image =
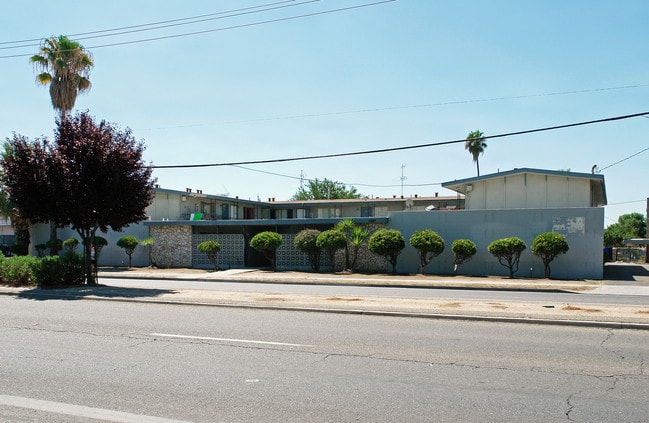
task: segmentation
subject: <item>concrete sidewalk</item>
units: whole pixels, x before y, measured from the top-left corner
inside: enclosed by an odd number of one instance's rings
[[[230,307],[241,307],[267,309],[411,317],[493,321],[524,323],[573,325],[615,328],[649,329],[649,278],[624,281],[573,281],[538,279],[510,279],[499,277],[396,275],[333,274],[298,272],[275,272],[253,269],[234,269],[216,272],[196,269],[106,268],[99,271],[99,286],[93,287],[84,286],[57,290],[14,288],[0,288],[0,293],[26,299],[82,299]],[[410,287],[580,292],[627,295],[647,295],[647,304],[642,306],[611,304],[579,304],[526,301],[486,301],[458,299],[427,299],[411,297],[336,296],[277,293],[276,285],[287,284],[334,284],[364,286]],[[201,289],[183,289],[182,281],[233,282],[244,284],[248,282],[266,283],[268,287],[260,292],[224,291]],[[160,279],[180,282],[167,289],[146,287],[137,280]],[[111,283],[112,278],[129,279],[127,283]]]

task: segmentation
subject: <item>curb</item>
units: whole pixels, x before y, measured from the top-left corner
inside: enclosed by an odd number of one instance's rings
[[[266,305],[234,304],[226,304],[210,302],[192,301],[153,300],[130,298],[105,298],[81,295],[38,292],[20,293],[0,291],[0,295],[28,297],[56,299],[83,300],[134,303],[211,307],[283,311],[298,311],[303,312],[376,316],[414,318],[441,320],[470,321],[501,323],[528,324],[616,329],[649,330],[649,324],[615,321],[576,320],[510,317],[451,314],[373,310],[338,309],[334,308],[278,306]]]
[[[584,291],[575,291],[574,287],[558,288],[538,288],[497,286],[481,285],[477,281],[475,286],[459,285],[418,285],[405,283],[387,284],[378,282],[374,283],[351,283],[347,281],[341,282],[331,280],[313,281],[301,281],[279,280],[233,278],[229,279],[223,278],[218,279],[214,278],[206,278],[196,277],[186,278],[170,276],[139,276],[135,275],[126,277],[122,276],[112,276],[100,275],[97,279],[123,279],[146,280],[187,281],[225,283],[249,283],[274,285],[298,285],[347,286],[361,287],[388,288],[437,289],[458,290],[481,291],[537,292],[550,293],[564,293],[577,294],[581,292],[586,292],[597,289],[597,286],[591,286],[583,287],[588,289]]]

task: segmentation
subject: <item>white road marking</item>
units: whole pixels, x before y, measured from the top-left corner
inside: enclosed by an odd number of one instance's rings
[[[219,338],[215,337],[190,336],[184,335],[166,334],[158,333],[151,333],[150,336],[156,336],[163,337],[184,339],[205,340],[214,341],[231,342],[253,344],[273,345],[280,346],[310,347],[313,347],[313,345],[300,344],[288,343],[277,342],[263,341],[240,339]]]
[[[83,406],[35,399],[15,396],[5,395],[0,395],[0,405],[10,406],[65,415],[122,423],[190,423],[185,421],[129,413],[112,410]]]

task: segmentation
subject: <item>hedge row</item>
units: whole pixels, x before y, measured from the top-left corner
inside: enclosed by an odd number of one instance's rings
[[[15,287],[21,287],[38,286],[42,288],[59,288],[82,284],[84,280],[84,263],[82,255],[69,250],[63,256],[47,256],[42,258],[31,256],[23,256],[5,257],[0,252],[0,284]]]

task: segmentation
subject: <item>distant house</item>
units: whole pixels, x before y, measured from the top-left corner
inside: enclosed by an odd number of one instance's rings
[[[602,277],[604,212],[601,206],[606,205],[605,178],[601,175],[522,168],[473,178],[444,182],[442,186],[458,193],[451,196],[368,198],[344,200],[282,201],[259,201],[205,194],[199,190],[180,191],[156,188],[154,200],[147,210],[148,219],[119,233],[101,234],[110,241],[100,259],[99,265],[124,265],[127,256],[115,244],[118,238],[127,234],[141,238],[154,237],[153,260],[160,267],[210,268],[211,264],[205,255],[197,251],[197,244],[206,240],[217,240],[223,246],[218,259],[220,268],[262,267],[268,265],[261,255],[249,247],[250,238],[261,231],[272,230],[282,234],[283,243],[277,252],[277,269],[309,270],[307,258],[292,245],[295,235],[304,228],[328,230],[343,218],[350,218],[371,232],[381,228],[393,228],[402,232],[407,241],[416,230],[429,228],[439,232],[446,242],[446,250],[427,267],[427,272],[434,274],[450,274],[453,269],[452,240],[469,238],[478,245],[478,252],[471,261],[461,267],[461,272],[479,275],[504,275],[508,273],[486,250],[489,243],[496,239],[512,236],[521,237],[528,246],[521,259],[518,275],[525,277],[543,277],[543,265],[529,250],[534,237],[542,232],[552,231],[564,234],[568,240],[571,251],[552,262],[553,277],[574,279],[583,278],[598,279]],[[408,245],[399,258],[397,270],[403,273],[417,273],[419,263],[416,251]],[[364,248],[357,271],[387,272],[387,265]],[[49,225],[41,225],[32,235],[33,243],[45,242],[49,234]],[[148,265],[148,256],[142,247],[133,256],[134,266]],[[61,238],[75,235],[69,230],[62,230]]]

